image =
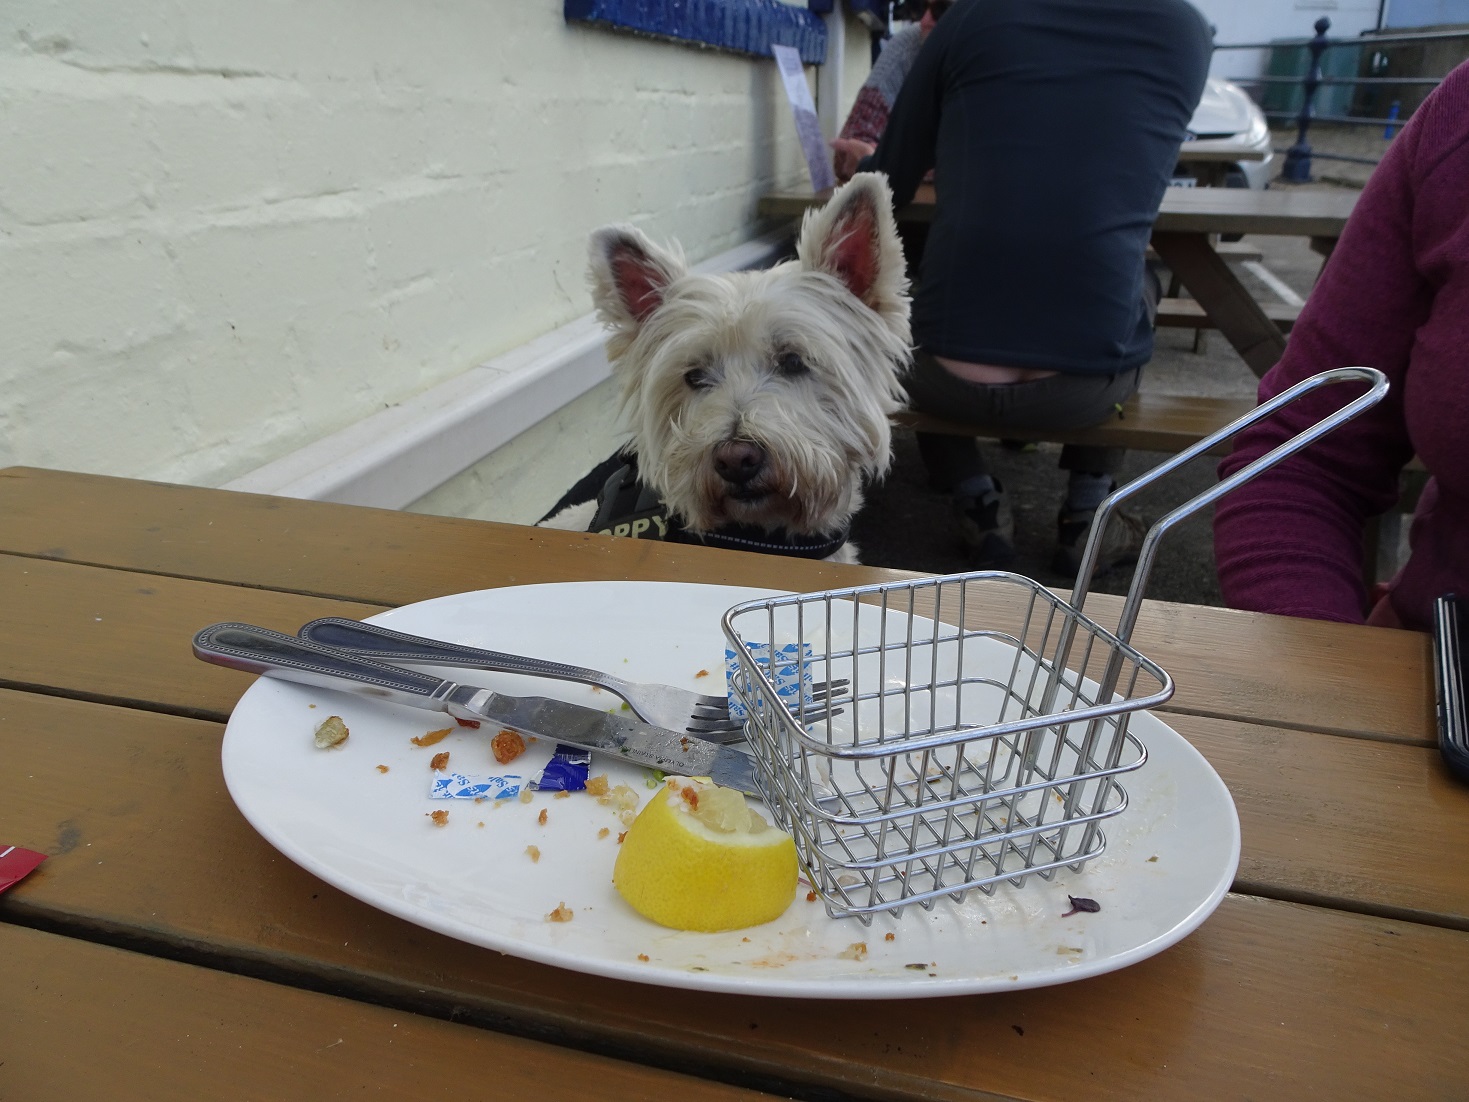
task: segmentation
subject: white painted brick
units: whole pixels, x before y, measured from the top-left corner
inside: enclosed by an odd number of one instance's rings
[[[750,237],[759,192],[803,178],[790,118],[771,63],[565,25],[560,0],[446,0],[406,8],[393,0],[263,0],[12,0],[0,8],[0,461],[219,483],[445,380],[587,312],[586,234],[607,221],[635,221],[661,240],[677,236],[695,261]]]

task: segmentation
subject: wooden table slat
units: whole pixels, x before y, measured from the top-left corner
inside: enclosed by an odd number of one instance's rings
[[[112,1102],[224,1102],[249,1099],[374,1097],[423,1100],[576,1098],[625,1102],[628,1098],[705,1100],[770,1099],[771,1095],[444,1021],[0,923],[0,1037],[5,1038],[0,1066],[0,1098],[35,1101],[108,1099]]]
[[[218,619],[242,619],[291,630],[318,614],[367,615],[384,607],[497,585],[598,578],[651,579],[809,590],[918,577],[900,572],[468,521],[119,480],[16,470],[0,472],[0,553],[0,583],[9,599],[0,609],[0,627],[32,642],[0,660],[0,683],[39,685],[88,697],[168,701],[200,715],[225,715],[247,683],[237,674],[201,666],[190,656],[186,642],[194,630]],[[1434,737],[1428,637],[1413,633],[1146,601],[1133,641],[1146,656],[1164,656],[1179,689],[1167,709],[1428,745]],[[1085,611],[1106,627],[1115,623],[1121,599],[1098,593],[1090,598]],[[97,536],[82,515],[94,516],[101,532],[152,531],[154,539]],[[165,575],[142,579],[126,572],[151,564]],[[1246,654],[1231,642],[1247,629],[1255,642]],[[273,589],[342,597],[341,604]]]

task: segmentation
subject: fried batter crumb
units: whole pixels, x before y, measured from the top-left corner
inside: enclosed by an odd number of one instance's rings
[[[565,799],[570,797],[570,792],[565,790],[561,790],[556,792],[553,798],[558,799]]]
[[[436,753],[431,760],[430,767],[432,771],[444,771],[447,767],[450,756],[448,751]]]
[[[538,863],[541,853],[538,847],[534,845],[527,845],[525,852],[527,856],[529,856],[533,863]]]
[[[349,730],[340,716],[333,715],[329,717],[314,729],[314,741],[317,749],[329,749],[338,746],[347,740],[349,734]]]
[[[646,962],[650,960],[649,955],[641,953],[636,956],[639,961]]]
[[[817,893],[813,890],[807,892],[806,898],[807,902],[815,902],[817,898]]]
[[[701,669],[695,674],[695,678],[697,679],[706,677],[710,675],[710,671],[706,669]]]
[[[598,830],[596,838],[601,839],[607,837],[610,832],[609,828],[604,827]]]
[[[442,827],[447,824],[449,814],[447,810],[440,809],[429,813],[428,817],[430,817],[435,826]]]
[[[555,910],[546,915],[546,921],[562,923],[571,921],[574,915],[574,911],[566,906],[563,900]]]
[[[472,720],[455,717],[456,723],[460,726],[473,729],[477,729],[481,726],[481,722],[477,720]]]
[[[548,809],[542,807],[538,816],[538,824],[543,826],[547,823],[548,817]]]
[[[838,954],[839,958],[860,961],[866,958],[868,951],[867,946],[865,942],[856,942],[848,946],[846,950]]]
[[[524,789],[519,793],[518,798],[519,802],[523,804],[528,804],[532,802],[534,798],[534,793],[528,789]]]
[[[607,776],[605,774],[594,777],[589,777],[584,788],[588,794],[594,797],[601,797],[606,795],[609,790],[609,784]]]
[[[375,767],[379,773],[385,773],[389,772],[389,767],[384,764],[380,764]]]
[[[617,844],[621,845],[626,837],[627,833],[625,830],[624,832],[620,832],[617,836]]]
[[[446,728],[427,732],[423,736],[410,737],[410,742],[419,747],[428,747],[440,742],[452,732],[453,728]]]
[[[491,747],[497,761],[503,765],[513,761],[524,752],[526,745],[524,738],[517,732],[506,729],[501,729],[492,740]]]
[[[895,940],[895,934],[889,931],[885,936],[884,941],[891,942]]]

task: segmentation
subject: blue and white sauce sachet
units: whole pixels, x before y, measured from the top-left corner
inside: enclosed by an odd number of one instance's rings
[[[811,663],[814,654],[810,643],[776,645],[752,642],[743,644],[750,660],[761,669],[775,688],[777,698],[794,715],[803,701],[809,708],[813,703]],[[739,653],[726,646],[725,661],[729,710],[732,719],[744,723],[748,718],[748,709],[735,690],[736,684],[745,684],[745,676],[741,670]]]

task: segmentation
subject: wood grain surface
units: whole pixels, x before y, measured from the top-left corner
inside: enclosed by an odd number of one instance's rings
[[[1402,1097],[1440,1097],[1455,1070],[1451,1042],[1469,1005],[1469,933],[1336,910],[1232,895],[1198,932],[1158,957],[1114,974],[1063,986],[1005,995],[884,1004],[796,1001],[679,992],[581,976],[463,945],[378,912],[300,871],[260,839],[232,807],[218,767],[218,724],[126,708],[0,692],[0,736],[12,778],[0,807],[0,837],[54,855],[27,882],[0,899],[0,917],[134,945],[419,1012],[485,1023],[511,1019],[536,1035],[579,1046],[623,1045],[630,1058],[676,1066],[697,1052],[729,1076],[765,1076],[873,1096],[965,1097],[971,1087],[1019,1097],[1211,1097],[1247,1095],[1345,1097],[1369,1084],[1388,1090],[1393,1066],[1425,1069]],[[1272,748],[1255,725],[1211,725],[1201,737],[1245,802],[1246,873],[1263,882],[1313,876],[1299,867],[1326,852],[1350,808],[1336,809],[1316,823],[1309,807],[1276,824],[1272,814],[1317,756],[1289,754],[1300,732],[1279,732]],[[1362,832],[1333,859],[1338,884],[1368,898],[1406,848]],[[1411,783],[1424,751],[1317,736],[1328,759],[1333,745],[1398,758],[1396,766],[1373,761],[1337,791]],[[1425,770],[1417,789],[1445,806],[1436,825],[1461,838],[1464,801]],[[1463,863],[1448,862],[1438,879],[1413,886],[1463,913]],[[87,761],[94,784],[74,784],[77,761]],[[1421,869],[1408,863],[1396,882],[1415,882]],[[1126,1031],[1099,1025],[1125,1012]],[[1410,807],[1410,792],[1387,813]]]
[[[422,1100],[507,1099],[690,1100],[770,1099],[770,1095],[392,1009],[303,990],[6,924],[0,924],[0,1037],[4,1038],[0,1072],[0,1098],[29,1102],[78,1102],[104,1098],[114,1102],[219,1102],[287,1098],[320,1099],[368,1097]]]
[[[804,591],[917,578],[916,574],[573,533],[12,467],[0,473],[0,583],[10,599],[0,607],[0,633],[29,642],[0,661],[0,684],[37,686],[94,699],[134,699],[132,687],[158,681],[152,696],[221,716],[247,684],[239,675],[206,669],[192,659],[186,642],[195,630],[219,619],[244,620],[289,631],[318,614],[367,615],[386,607],[493,586],[593,579],[656,579]],[[1132,640],[1141,652],[1165,665],[1178,687],[1165,709],[1430,746],[1434,739],[1429,640],[1422,634],[1148,601]],[[1100,593],[1089,598],[1085,611],[1104,626],[1115,625],[1121,599]],[[1014,611],[996,608],[997,626]],[[227,583],[212,592],[204,581]]]

